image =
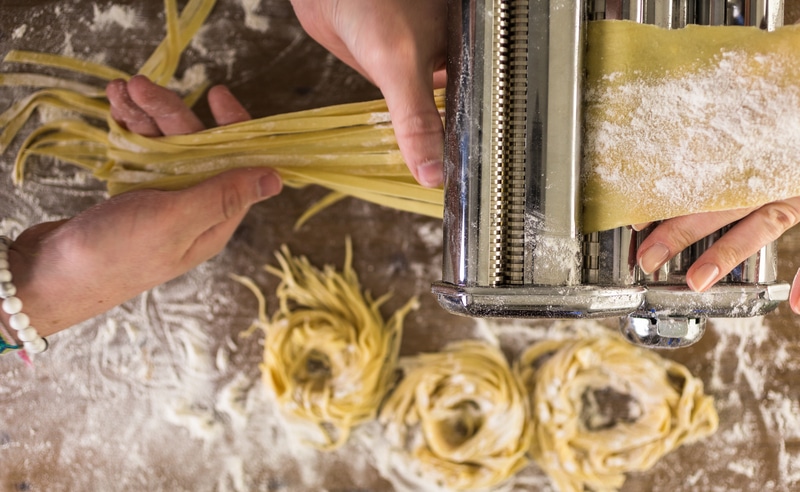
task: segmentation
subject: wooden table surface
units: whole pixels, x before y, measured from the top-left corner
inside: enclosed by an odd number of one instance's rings
[[[386,491],[393,487],[375,471],[365,430],[340,450],[325,453],[306,448],[285,429],[259,374],[262,346],[261,336],[241,337],[256,315],[256,303],[250,292],[227,278],[229,273],[248,275],[268,293],[277,281],[261,269],[284,242],[316,264],[342,264],[346,236],[353,238],[355,262],[363,284],[376,294],[394,291],[387,313],[413,295],[420,296],[421,308],[407,318],[402,354],[438,349],[450,341],[463,338],[495,338],[510,355],[534,340],[577,329],[595,329],[596,323],[552,321],[486,323],[450,315],[440,309],[430,292],[430,283],[441,278],[441,223],[437,221],[350,200],[336,204],[296,232],[291,227],[304,208],[325,194],[320,189],[288,190],[276,198],[253,207],[223,253],[192,272],[99,317],[52,337],[52,349],[29,370],[11,356],[0,359],[0,489],[5,490],[285,490]],[[666,355],[687,365],[716,399],[721,421],[717,435],[671,453],[648,472],[630,475],[623,491],[754,490],[800,490],[800,322],[785,305],[763,319],[715,320],[701,343]],[[220,0],[204,29],[186,51],[178,75],[204,73],[211,81],[227,83],[255,117],[381,97],[376,89],[305,35],[286,0]],[[0,56],[14,48],[73,55],[135,72],[164,34],[161,1],[0,0]],[[0,233],[15,235],[35,223],[71,216],[104,198],[102,184],[69,165],[44,161],[31,166],[23,186],[16,188],[9,177],[19,138],[0,161]],[[792,230],[780,240],[780,278],[790,281],[800,263],[800,232]],[[535,465],[527,466],[513,485],[514,490],[549,490],[548,482]],[[0,109],[28,93],[27,89],[0,87]],[[787,2],[787,17],[800,17],[800,2]],[[208,109],[201,103],[198,112],[208,122]],[[614,327],[616,319],[601,324]]]

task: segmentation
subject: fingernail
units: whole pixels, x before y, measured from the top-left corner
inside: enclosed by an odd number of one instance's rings
[[[792,285],[790,292],[790,296],[789,301],[792,311],[796,314],[800,315],[800,268],[796,274],[793,280]]]
[[[648,222],[644,223],[636,224],[631,225],[631,228],[637,232],[642,230],[649,226],[652,222]]]
[[[209,95],[213,92],[221,92],[225,93],[229,95],[233,95],[232,94],[228,88],[228,87],[222,84],[221,84],[213,86],[210,90],[209,88]]]
[[[719,274],[719,268],[715,265],[711,263],[707,263],[696,269],[687,280],[689,287],[696,292],[701,292],[706,290],[717,278]]]
[[[259,196],[262,198],[268,198],[276,195],[281,191],[282,185],[281,179],[279,177],[275,172],[271,172],[259,178],[258,184],[259,188]]]
[[[641,269],[645,274],[649,274],[662,266],[667,261],[670,253],[668,248],[661,243],[655,243],[644,251],[639,261],[639,265]]]
[[[418,167],[417,170],[419,182],[424,186],[429,188],[440,186],[443,181],[443,165],[441,161],[432,161]]]

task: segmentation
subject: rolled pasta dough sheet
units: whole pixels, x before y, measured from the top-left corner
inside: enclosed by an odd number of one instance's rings
[[[629,224],[647,222],[693,213],[755,206],[800,195],[800,169],[795,165],[800,153],[800,26],[787,26],[771,32],[749,27],[689,26],[675,31],[627,21],[597,21],[589,24],[586,62],[584,172],[584,232],[592,232]]]

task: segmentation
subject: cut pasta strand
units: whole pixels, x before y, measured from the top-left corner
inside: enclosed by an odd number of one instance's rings
[[[118,70],[103,64],[86,61],[63,55],[51,54],[17,50],[11,50],[4,58],[4,63],[21,63],[62,69],[74,72],[81,75],[86,75],[99,78],[103,80],[108,81],[120,78],[127,80],[132,76],[128,73]]]

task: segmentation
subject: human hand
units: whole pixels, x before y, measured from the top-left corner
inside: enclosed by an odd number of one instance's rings
[[[176,93],[152,82],[146,76],[136,75],[127,82],[121,79],[111,81],[105,89],[110,103],[111,115],[117,123],[132,132],[148,137],[194,133],[204,129],[204,125]],[[216,123],[221,126],[249,120],[251,116],[226,87],[219,85],[211,88],[208,93],[208,103]]]
[[[694,214],[662,221],[647,237],[638,248],[637,260],[641,269],[648,274],[659,268],[674,256],[695,242],[729,224],[739,221],[699,257],[686,273],[688,286],[699,293],[705,291],[726,275],[735,267],[769,243],[775,240],[790,228],[800,222],[800,197],[770,203],[760,207]],[[789,301],[791,309],[800,315],[800,271],[793,280]],[[639,230],[648,224],[643,224],[633,227]]]
[[[637,253],[637,260],[641,269],[649,275],[691,244],[729,224],[740,221],[703,253],[687,271],[687,284],[693,290],[699,292],[707,290],[739,264],[771,242],[778,239],[783,233],[800,222],[800,196],[770,203],[760,207],[688,215],[667,220],[660,223],[641,244]],[[800,270],[797,271],[792,283],[789,300],[790,307],[795,314],[800,314]],[[638,224],[633,229],[641,230],[650,224]],[[800,24],[799,18],[794,24]]]
[[[441,118],[433,98],[433,88],[444,87],[446,52],[446,0],[342,0],[331,2],[315,0],[292,0],[295,13],[308,34],[339,58],[377,85],[386,99],[400,150],[414,177],[424,186],[435,187],[442,183],[443,129]]]
[[[149,289],[184,273],[218,253],[224,246],[252,204],[277,194],[281,188],[280,178],[273,170],[259,168],[228,171],[188,189],[172,192],[141,190],[119,195],[97,205],[70,219],[40,224],[24,231],[10,247],[9,262],[18,296],[24,303],[24,311],[41,335],[45,336],[95,316]],[[200,122],[182,103],[177,95],[142,78],[135,77],[130,82],[114,81],[108,87],[109,98],[120,123],[135,131],[152,135],[182,133],[202,129]],[[230,123],[250,118],[225,88],[214,88],[209,94],[209,102],[218,123]]]

